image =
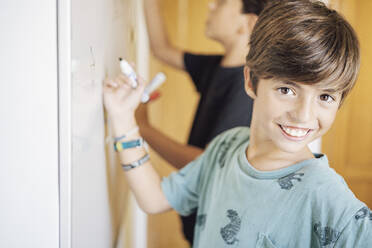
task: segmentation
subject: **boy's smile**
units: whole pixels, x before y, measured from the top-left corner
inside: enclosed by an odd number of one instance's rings
[[[311,85],[307,84],[290,82],[271,79],[260,79],[256,91],[254,91],[251,85],[246,82],[247,93],[254,99],[253,113],[251,127],[251,143],[262,151],[281,152],[294,154],[308,150],[307,145],[314,140],[320,137],[326,133],[332,125],[338,109],[341,97],[340,93],[331,92],[329,89],[322,89],[315,84]],[[247,81],[247,74],[248,68],[246,68],[245,73]]]
[[[290,140],[296,141],[300,141],[304,139],[309,135],[312,130],[313,129],[305,128],[295,127],[291,126],[287,126],[281,125],[279,123],[279,125],[283,132],[284,136]]]

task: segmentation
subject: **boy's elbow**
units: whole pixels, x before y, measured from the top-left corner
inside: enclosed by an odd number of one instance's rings
[[[156,58],[160,60],[163,60],[163,57],[167,50],[167,46],[165,45],[153,44],[152,43],[150,47],[152,55]]]
[[[154,46],[149,47],[151,48],[151,53],[156,59],[160,60],[159,55],[158,49]]]
[[[168,208],[157,206],[141,206],[140,204],[140,207],[142,210],[143,211],[147,214],[152,215],[159,214],[167,211],[170,210],[170,207]]]
[[[161,213],[163,211],[157,210],[159,209],[150,208],[145,210],[143,209],[142,209],[145,213],[149,215],[153,215]]]

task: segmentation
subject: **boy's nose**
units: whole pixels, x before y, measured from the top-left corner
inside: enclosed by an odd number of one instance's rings
[[[291,119],[296,122],[299,123],[306,123],[310,122],[314,118],[314,114],[313,107],[311,99],[303,99],[295,104],[294,107],[290,113]]]

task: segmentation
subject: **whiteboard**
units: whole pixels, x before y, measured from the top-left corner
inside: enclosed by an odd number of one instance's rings
[[[146,247],[146,216],[140,211],[130,195],[121,169],[112,150],[112,144],[104,142],[110,131],[107,127],[102,102],[102,81],[107,76],[113,76],[119,73],[118,57],[122,57],[137,63],[140,73],[146,77],[147,73],[147,40],[144,28],[141,1],[131,0],[82,0],[59,3],[59,41],[60,53],[59,66],[62,73],[60,101],[61,112],[66,113],[61,117],[62,128],[69,124],[71,128],[64,128],[61,133],[61,140],[71,144],[71,150],[65,149],[63,158],[70,157],[61,166],[61,217],[71,217],[69,221],[64,220],[62,224],[61,239],[61,247],[98,247]],[[70,72],[70,78],[64,76]],[[70,136],[70,141],[64,135]],[[70,52],[70,56],[65,55]]]

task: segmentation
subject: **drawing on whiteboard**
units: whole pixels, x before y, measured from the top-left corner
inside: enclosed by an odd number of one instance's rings
[[[96,65],[95,63],[95,59],[92,46],[90,46],[90,50],[92,61],[91,65],[90,66],[94,69]]]

